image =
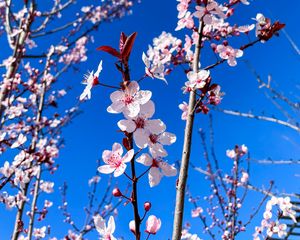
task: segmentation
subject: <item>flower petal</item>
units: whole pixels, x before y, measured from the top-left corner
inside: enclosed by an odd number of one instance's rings
[[[163,175],[162,174],[159,170],[158,168],[154,167],[152,168],[151,168],[148,175],[149,183],[150,187],[153,187],[159,184],[161,179]]]
[[[114,172],[114,177],[118,177],[124,173],[126,169],[127,166],[125,165],[127,164],[121,163],[119,167],[118,166]]]
[[[153,115],[155,111],[155,106],[153,102],[154,101],[149,100],[149,101],[140,107],[140,111],[139,116],[145,119],[151,118]]]
[[[106,232],[112,234],[114,233],[115,229],[115,223],[113,215],[112,217],[111,215],[108,221]]]
[[[132,160],[132,159],[134,155],[134,150],[132,149],[130,150],[126,153],[122,159],[122,162],[126,162],[124,163],[129,162]]]
[[[134,141],[136,145],[140,148],[144,148],[148,146],[148,142],[149,134],[144,130],[146,129],[140,129],[140,128],[136,130],[133,134]]]
[[[112,152],[114,152],[114,153],[119,155],[120,157],[123,153],[123,149],[121,145],[122,144],[116,143],[114,143],[112,147]]]
[[[150,156],[149,154],[143,154],[137,159],[136,160],[137,162],[142,164],[146,166],[151,166],[153,162],[153,160]]]
[[[127,131],[125,132],[132,133],[136,128],[136,123],[135,125],[134,121],[130,120],[121,120],[117,123],[118,125],[118,127],[123,131]]]
[[[104,235],[106,231],[106,226],[105,221],[98,213],[97,215],[93,217],[94,222],[96,229],[100,235]]]
[[[176,176],[177,174],[177,169],[173,166],[168,164],[168,163],[162,161],[158,163],[158,164],[162,171],[165,176]]]
[[[147,120],[145,123],[145,128],[149,130],[152,134],[157,134],[157,135],[165,131],[166,127],[166,126],[160,119],[157,119],[153,120]]]
[[[159,142],[163,144],[164,145],[170,145],[174,143],[175,141],[176,143],[176,135],[173,134],[168,132],[166,132],[162,133],[159,137]]]
[[[115,168],[109,165],[103,165],[99,167],[98,166],[98,171],[101,173],[105,174],[109,174],[113,172],[115,169]]]

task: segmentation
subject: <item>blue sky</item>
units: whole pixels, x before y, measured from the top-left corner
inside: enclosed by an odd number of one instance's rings
[[[81,105],[83,113],[75,119],[73,123],[64,130],[65,146],[61,151],[57,162],[60,166],[55,175],[55,192],[49,196],[55,203],[45,221],[37,224],[39,226],[51,224],[53,236],[62,237],[70,226],[61,222],[63,218],[57,208],[60,202],[59,186],[64,182],[68,183],[69,209],[77,223],[83,222],[85,216],[82,208],[87,204],[88,180],[95,174],[96,160],[101,158],[102,151],[110,148],[114,142],[120,142],[122,137],[116,124],[123,116],[106,113],[106,109],[109,104],[109,96],[111,90],[98,87],[92,91],[92,99]],[[265,81],[270,73],[279,90],[299,101],[299,58],[284,35],[274,38],[264,44],[259,44],[245,51],[243,58],[239,59],[237,67],[232,68],[225,64],[211,71],[215,82],[219,83],[226,94],[220,108],[246,111],[252,111],[259,114],[263,111],[269,115],[273,114],[284,119],[284,117],[264,95],[264,89],[259,89],[255,78],[243,60],[248,60]],[[80,83],[85,72],[96,68],[100,59],[104,60],[101,81],[115,85],[122,79],[114,68],[114,59],[104,53],[96,52],[95,48],[101,45],[111,45],[117,47],[120,31],[130,34],[136,30],[138,34],[131,58],[131,71],[132,79],[138,79],[143,75],[144,67],[141,58],[142,52],[146,51],[153,38],[157,36],[163,31],[170,32],[183,39],[185,32],[174,32],[177,21],[176,1],[168,0],[150,0],[136,5],[133,9],[133,14],[115,22],[102,24],[95,36],[95,43],[89,45],[89,57],[87,62],[81,64],[80,73],[69,71],[61,81],[60,86],[73,86],[61,108],[66,108],[75,104],[84,87]],[[225,172],[230,170],[231,160],[225,156],[226,149],[233,148],[235,144],[245,144],[249,147],[252,158],[263,159],[270,157],[274,159],[300,159],[299,134],[288,128],[271,123],[225,115],[221,113],[212,111],[214,126],[216,150],[220,164]],[[180,90],[186,79],[181,70],[177,69],[167,77],[168,85],[159,80],[147,79],[141,83],[141,88],[151,90],[156,107],[155,118],[160,118],[167,124],[167,130],[177,135],[177,142],[167,149],[169,153],[168,159],[171,163],[180,159],[183,140],[184,123],[180,118],[181,113],[177,106],[183,101],[187,101],[187,96]],[[239,25],[250,23],[257,12],[261,12],[275,20],[278,19],[286,24],[286,30],[296,43],[300,44],[299,20],[300,1],[292,0],[287,7],[283,2],[274,4],[274,1],[253,1],[250,6],[239,6],[233,19]],[[162,228],[153,239],[164,240],[171,236],[172,216],[174,204],[176,177],[173,178],[163,178],[161,184],[153,189],[149,187],[146,178],[139,185],[141,206],[144,201],[151,201],[153,207],[150,213],[162,218]],[[252,163],[251,168],[250,183],[257,186],[268,186],[269,180],[274,180],[278,191],[283,192],[299,192],[299,178],[294,175],[300,173],[300,166],[265,166]],[[201,128],[208,133],[208,116],[197,115],[195,122],[191,160],[195,165],[205,167],[201,143],[197,129]],[[122,236],[126,239],[133,239],[133,235],[128,230],[128,222],[133,218],[130,204],[118,211],[116,236]],[[204,176],[190,169],[189,184],[193,194],[202,198],[209,193],[209,185]],[[0,212],[3,217],[10,216],[0,225],[1,239],[8,239],[13,221],[13,212],[6,214],[1,208]],[[251,208],[256,206],[262,196],[249,192],[243,216],[247,219]],[[202,233],[202,226],[199,220],[193,219],[191,232],[198,233],[204,240],[210,238]],[[255,221],[239,239],[250,239],[255,227],[259,222],[262,215],[258,215]],[[204,51],[202,62],[203,67],[213,62],[214,58]],[[126,185],[124,176],[113,180],[122,190]],[[102,176],[100,185],[104,192],[107,182],[107,176]],[[187,201],[185,221],[190,221],[190,205]],[[87,238],[95,239],[96,234],[90,234]],[[50,181],[54,176],[46,176]],[[143,167],[138,167],[138,171],[142,171]],[[246,42],[246,37],[240,40]],[[299,113],[295,115],[299,118]]]

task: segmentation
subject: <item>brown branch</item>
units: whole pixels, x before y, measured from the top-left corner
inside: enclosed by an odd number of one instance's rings
[[[184,209],[185,193],[186,184],[188,175],[188,171],[190,156],[192,140],[192,136],[194,119],[195,114],[193,110],[195,106],[196,102],[196,92],[191,90],[189,97],[189,101],[188,114],[186,122],[184,138],[183,150],[182,154],[181,163],[178,181],[177,185],[176,198],[176,203],[174,215],[173,230],[172,240],[180,240],[181,238],[182,226]],[[199,67],[199,63],[201,51],[202,39],[203,31],[204,27],[203,18],[199,19],[199,26],[198,30],[199,38],[197,43],[196,43],[194,56],[193,63],[193,71],[198,73]]]

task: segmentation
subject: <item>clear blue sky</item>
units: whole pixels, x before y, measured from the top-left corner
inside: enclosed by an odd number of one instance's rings
[[[107,114],[106,109],[110,103],[109,96],[111,90],[98,87],[92,91],[92,99],[82,105],[83,114],[76,118],[73,123],[64,130],[65,148],[61,151],[58,161],[60,168],[55,174],[55,192],[49,196],[55,203],[45,221],[37,224],[41,226],[51,224],[53,236],[62,237],[70,226],[61,222],[63,218],[57,208],[60,202],[59,187],[66,181],[69,187],[68,191],[69,209],[77,223],[83,222],[85,216],[82,208],[88,203],[87,194],[89,190],[87,180],[95,174],[96,160],[100,158],[103,150],[110,149],[114,142],[121,142],[122,137],[116,124],[122,115]],[[137,79],[143,75],[144,67],[141,58],[142,52],[146,51],[153,38],[157,36],[163,31],[172,32],[175,36],[184,37],[184,32],[174,32],[177,20],[176,0],[146,0],[133,7],[133,14],[115,22],[102,24],[95,36],[95,43],[90,45],[89,60],[82,64],[79,73],[68,72],[59,86],[73,86],[62,107],[68,107],[75,103],[84,87],[80,83],[85,72],[96,68],[100,59],[103,59],[103,71],[100,78],[104,83],[118,84],[120,77],[113,64],[115,60],[106,54],[97,52],[93,49],[101,45],[111,45],[117,47],[121,30],[128,34],[136,31],[138,34],[131,58],[131,69],[132,79]],[[270,123],[240,118],[213,112],[216,148],[219,161],[225,172],[230,169],[231,161],[225,155],[226,149],[233,148],[235,144],[247,144],[253,158],[262,159],[269,157],[276,159],[300,158],[300,138],[298,133],[285,127]],[[249,60],[263,78],[267,80],[267,75],[271,73],[279,89],[293,96],[299,97],[299,64],[300,56],[295,53],[285,36],[281,34],[280,38],[274,38],[264,44],[259,44],[246,51],[242,60]],[[226,94],[220,107],[245,111],[252,110],[258,114],[263,111],[285,119],[265,96],[263,89],[259,89],[255,78],[244,63],[239,58],[237,67],[232,68],[225,64],[213,70],[212,75],[215,82],[219,83]],[[160,118],[167,124],[167,130],[177,135],[177,142],[166,149],[169,153],[168,161],[173,162],[180,159],[183,135],[184,123],[180,118],[181,113],[177,104],[187,100],[187,96],[182,94],[180,89],[186,80],[185,75],[178,69],[166,78],[169,84],[165,85],[162,81],[149,79],[142,82],[141,88],[151,90],[156,107],[155,117]],[[250,19],[260,12],[286,23],[286,30],[296,43],[300,44],[299,21],[300,2],[296,0],[288,1],[267,1],[253,1],[250,6],[240,6],[236,12],[237,16],[233,19],[241,25],[251,23]],[[152,202],[151,214],[155,214],[162,219],[162,228],[153,239],[164,240],[171,236],[172,214],[174,203],[176,177],[163,179],[160,185],[151,189],[145,179],[140,184],[139,192],[141,203],[147,200]],[[300,166],[266,166],[251,164],[250,183],[257,186],[267,186],[270,180],[275,180],[278,191],[299,192],[299,179],[293,175],[300,174]],[[198,115],[195,122],[195,132],[191,160],[195,165],[205,167],[200,140],[197,129],[202,128],[208,132],[208,116]],[[116,219],[117,223],[116,236],[122,236],[126,239],[133,239],[133,235],[128,231],[128,223],[133,217],[130,205],[119,209],[119,215]],[[188,182],[194,194],[203,197],[209,192],[209,186],[203,175],[191,170]],[[12,228],[13,212],[6,214],[1,207],[0,212],[2,218],[0,229],[0,239],[8,239]],[[247,220],[250,213],[246,211],[258,204],[257,194],[249,192],[247,206],[243,213]],[[192,220],[192,232],[198,233],[204,240],[210,238],[202,233],[202,226],[199,220]],[[250,226],[245,234],[241,234],[239,239],[250,239],[256,225],[262,216],[258,215],[254,225]],[[123,189],[125,185],[125,176],[113,180]],[[204,54],[202,65],[212,63],[214,58]],[[191,206],[186,202],[186,220],[191,220],[190,215]],[[105,190],[107,176],[102,175],[101,184]],[[95,234],[86,236],[90,239],[96,239]]]

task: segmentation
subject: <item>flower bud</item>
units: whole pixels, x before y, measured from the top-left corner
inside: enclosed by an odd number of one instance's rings
[[[121,197],[122,195],[121,190],[120,192],[119,188],[114,188],[112,192],[113,196],[117,197]]]
[[[144,204],[144,208],[147,213],[151,208],[151,203],[149,202],[145,202]]]
[[[133,220],[132,219],[129,223],[129,228],[132,233],[135,234],[135,221]]]

